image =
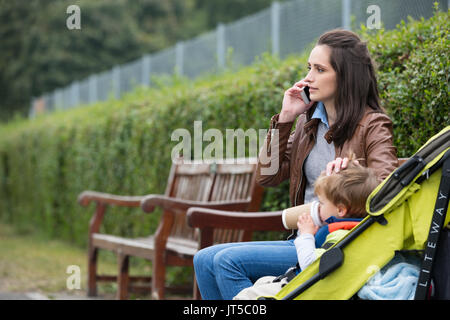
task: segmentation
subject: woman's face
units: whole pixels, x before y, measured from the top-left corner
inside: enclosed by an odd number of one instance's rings
[[[330,63],[331,48],[326,45],[317,45],[311,52],[308,61],[308,65],[309,71],[304,81],[309,83],[311,100],[316,101],[321,101],[326,105],[326,101],[333,101],[333,104],[337,88],[336,77],[336,73]]]

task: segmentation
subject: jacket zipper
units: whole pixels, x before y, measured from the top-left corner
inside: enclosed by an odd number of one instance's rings
[[[300,189],[303,177],[304,169],[304,164],[306,160],[306,159],[309,155],[310,151],[311,153],[312,147],[309,151],[308,155],[304,159],[302,165],[301,163],[302,174],[300,178],[300,180],[295,193],[294,204],[294,206],[297,206],[297,201],[299,189]],[[316,143],[316,136],[313,132],[314,144]]]
[[[298,205],[297,204],[297,198],[300,187],[302,182],[303,174],[302,175],[300,179],[300,183],[298,185],[296,192],[295,191],[294,206]],[[292,231],[290,235],[288,236],[287,240],[291,240],[297,237],[297,231],[296,229],[292,229]],[[303,163],[302,165],[302,173],[303,171]]]
[[[270,137],[270,141],[268,141],[268,145],[267,152],[270,153],[271,151],[271,147],[273,135],[274,135],[273,130],[275,130],[277,126],[277,123],[276,123],[271,127],[273,128],[269,128],[269,133],[268,133]]]
[[[302,182],[303,174],[302,175],[300,178],[300,181],[297,187],[297,189],[295,195],[294,202],[294,206],[297,206],[297,198],[300,187]],[[303,171],[303,163],[302,165],[302,173]]]

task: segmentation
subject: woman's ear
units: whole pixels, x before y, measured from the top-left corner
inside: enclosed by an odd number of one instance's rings
[[[337,205],[338,213],[338,217],[341,218],[345,217],[347,215],[347,211],[348,211],[346,206],[344,204],[340,203]]]

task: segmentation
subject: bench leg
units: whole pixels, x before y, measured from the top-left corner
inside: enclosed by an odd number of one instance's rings
[[[126,300],[128,297],[129,275],[129,256],[121,253],[118,253],[118,284],[117,299],[120,300]]]
[[[202,299],[201,294],[198,287],[195,275],[195,271],[194,273],[193,286],[193,299],[196,300],[200,300]]]
[[[97,294],[97,264],[98,250],[99,249],[90,247],[89,249],[88,258],[88,291],[87,295],[90,296],[96,296]]]
[[[157,300],[161,300],[165,298],[165,279],[166,267],[164,263],[164,258],[162,257],[158,257],[156,253],[155,256],[153,263],[152,280],[152,298]]]

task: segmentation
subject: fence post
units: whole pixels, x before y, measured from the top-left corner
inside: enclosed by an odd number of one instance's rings
[[[342,27],[347,30],[351,30],[351,0],[342,0]]]
[[[35,106],[36,100],[37,99],[33,96],[31,99],[31,104],[29,109],[28,116],[30,118],[34,118],[36,114]],[[42,96],[41,97],[42,99]]]
[[[145,86],[150,86],[150,82],[151,64],[151,56],[147,54],[142,57],[142,72],[141,83]]]
[[[216,30],[217,37],[217,57],[218,69],[220,70],[225,68],[226,51],[225,46],[225,26],[221,23],[219,23]]]
[[[48,94],[48,95],[52,98],[48,100],[51,100],[51,103],[49,103],[46,109],[46,111],[51,111],[55,110],[56,100],[55,101],[56,94],[56,90],[54,90]]]
[[[175,47],[176,53],[176,61],[175,65],[176,71],[175,71],[179,76],[183,75],[184,53],[184,45],[182,41],[181,41],[176,44],[176,49]]]
[[[272,49],[272,54],[274,55],[278,55],[279,57],[280,51],[280,3],[278,2],[273,2],[271,6],[271,27]]]
[[[89,84],[88,86],[89,90],[88,95],[89,93],[89,103],[94,103],[98,101],[98,97],[97,79],[98,78],[96,74],[94,74],[90,76],[88,82],[89,80]]]
[[[68,104],[66,108],[69,108],[77,106],[80,102],[80,90],[79,81],[76,81],[71,84],[71,95],[70,104]]]
[[[112,88],[114,95],[114,96],[116,99],[120,98],[121,89],[120,86],[120,67],[121,66],[117,65],[113,67],[112,72]]]
[[[56,89],[55,89],[53,93],[54,99],[54,110],[57,110],[62,108],[62,103],[61,98],[60,100],[61,95],[60,93],[62,89],[58,88]]]

